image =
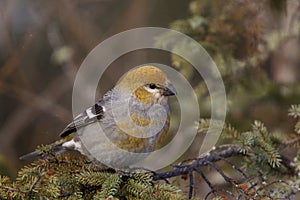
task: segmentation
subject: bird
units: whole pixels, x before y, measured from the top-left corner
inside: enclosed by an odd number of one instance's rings
[[[60,133],[60,139],[50,145],[51,150],[56,154],[71,150],[75,150],[101,166],[113,168],[126,168],[146,158],[152,152],[160,148],[165,141],[168,135],[170,124],[170,111],[168,101],[168,97],[172,96],[177,94],[176,90],[168,78],[165,72],[155,66],[149,65],[144,65],[130,70],[122,76],[113,88],[103,95],[103,97],[92,106],[88,108],[74,118],[72,122]],[[35,151],[28,154],[21,156],[20,159],[31,159],[43,157],[39,151]]]

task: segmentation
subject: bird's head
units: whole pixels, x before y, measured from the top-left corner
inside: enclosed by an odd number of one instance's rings
[[[116,86],[115,88],[124,89],[131,93],[138,100],[143,103],[148,104],[159,103],[163,101],[165,102],[168,96],[176,95],[176,91],[173,85],[172,85],[164,72],[158,68],[153,66],[141,66],[143,67],[136,68],[126,73],[121,79]]]

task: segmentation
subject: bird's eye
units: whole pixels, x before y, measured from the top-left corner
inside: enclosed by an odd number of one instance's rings
[[[150,89],[155,89],[156,87],[156,85],[152,83],[150,83],[149,86]]]

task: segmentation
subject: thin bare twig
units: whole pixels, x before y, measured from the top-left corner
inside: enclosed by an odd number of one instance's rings
[[[229,183],[233,183],[233,180],[226,175],[225,175],[223,171],[213,163],[209,161],[207,161],[207,164],[211,166],[213,168],[222,176],[225,181]]]
[[[189,182],[190,180],[189,189],[189,199],[191,199],[193,195],[194,185],[194,181],[193,172],[191,171],[189,171],[188,175],[189,173]]]
[[[215,154],[212,154],[206,157],[201,158],[196,160],[193,162],[191,164],[182,166],[175,168],[174,169],[167,172],[161,173],[159,173],[152,175],[153,180],[162,180],[168,178],[177,176],[185,174],[188,174],[189,171],[198,168],[198,167],[207,165],[207,162],[215,162],[221,160],[220,157],[230,157],[242,154],[239,148],[230,148],[232,149],[224,150]]]
[[[281,150],[282,149],[286,148],[286,147],[294,144],[300,141],[300,137],[297,137],[293,138],[293,139],[282,142]]]
[[[212,191],[208,193],[208,195],[212,193],[216,196],[217,195],[217,191],[216,189],[212,184],[207,178],[204,174],[200,169],[196,168],[195,171],[200,174],[203,179],[207,184],[211,190]]]
[[[29,189],[28,193],[28,197],[30,198],[32,194],[34,191],[33,191],[35,187],[41,179],[43,177],[44,173],[40,173],[39,175],[38,173],[38,177],[36,177],[33,183]]]

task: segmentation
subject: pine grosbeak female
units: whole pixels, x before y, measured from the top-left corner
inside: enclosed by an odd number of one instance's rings
[[[52,144],[51,147],[54,152],[59,153],[69,150],[76,150],[93,160],[96,160],[107,166],[116,168],[129,166],[138,161],[146,158],[148,154],[159,147],[164,141],[168,133],[170,122],[170,113],[168,103],[168,96],[175,95],[176,91],[168,79],[165,73],[156,67],[152,66],[144,66],[128,71],[121,79],[112,90],[108,91],[97,103],[80,114],[64,129],[60,135],[62,139]],[[41,155],[37,152],[33,152],[21,157],[21,159],[33,158]],[[102,130],[104,134],[98,134]]]

